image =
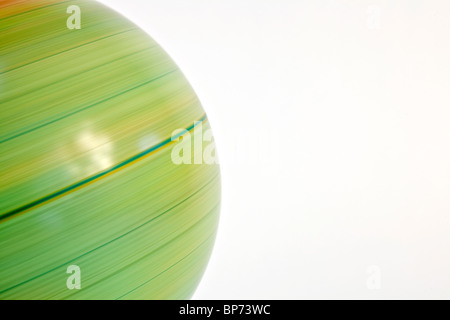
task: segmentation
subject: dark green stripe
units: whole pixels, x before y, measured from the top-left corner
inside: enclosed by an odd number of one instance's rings
[[[108,174],[112,173],[129,164],[136,161],[152,152],[157,150],[163,147],[172,141],[172,139],[175,139],[182,135],[181,131],[179,134],[173,137],[169,138],[146,150],[114,166],[99,173],[69,186],[61,190],[39,199],[32,202],[0,215],[0,222],[10,217],[37,206],[50,201],[55,198],[56,198],[96,180],[101,178]],[[202,118],[186,129],[188,131],[190,131],[206,119],[206,114]]]

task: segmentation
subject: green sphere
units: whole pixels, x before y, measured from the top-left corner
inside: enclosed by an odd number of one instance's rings
[[[208,152],[215,158],[208,120],[196,95],[181,72],[167,54],[146,34],[122,16],[95,1],[85,0],[66,1],[44,0],[23,1],[7,0],[0,3],[0,269],[0,299],[187,299],[194,293],[206,266],[214,243],[220,208],[220,172],[216,163],[204,159]]]

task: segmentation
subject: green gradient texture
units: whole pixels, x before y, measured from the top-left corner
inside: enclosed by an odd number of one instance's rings
[[[0,289],[0,299],[186,299],[192,296],[206,267],[214,242],[220,210],[220,174],[218,165],[198,164],[175,165],[171,158],[172,147],[178,142],[170,139],[175,129],[186,128],[193,139],[202,139],[201,133],[192,127],[195,121],[202,121],[203,133],[210,128],[203,109],[196,95],[174,62],[148,35],[117,13],[94,1],[11,0],[0,2]],[[71,264],[81,268],[81,290],[69,290],[65,284],[69,276],[66,271]],[[81,8],[81,29],[69,30],[65,24],[69,16],[65,11],[72,4]]]

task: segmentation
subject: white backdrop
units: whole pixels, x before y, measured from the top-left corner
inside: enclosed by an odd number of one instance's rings
[[[202,102],[213,127],[221,164],[223,184],[222,214],[216,245],[206,273],[194,297],[200,299],[397,298],[450,298],[450,0],[359,0],[325,1],[303,0],[101,0],[106,4],[122,13],[147,31],[173,58],[188,78]]]

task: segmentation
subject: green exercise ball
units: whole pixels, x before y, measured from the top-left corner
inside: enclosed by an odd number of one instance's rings
[[[208,120],[198,98],[181,72],[167,54],[150,37],[121,15],[94,1],[7,0],[0,2],[0,299],[186,299],[192,296],[204,272],[214,243],[220,208],[220,174]]]

